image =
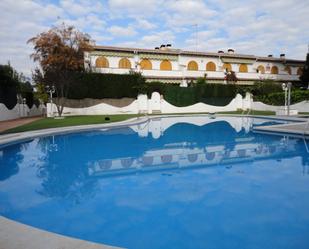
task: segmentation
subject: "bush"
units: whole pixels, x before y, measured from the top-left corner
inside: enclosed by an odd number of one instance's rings
[[[10,109],[14,108],[17,103],[17,90],[19,82],[19,77],[16,71],[9,65],[0,65],[0,103],[1,103],[5,104],[8,109]]]
[[[74,83],[70,85],[69,93],[68,98],[72,99],[95,98],[93,99],[112,98],[121,98],[126,97],[135,98],[138,94],[139,90],[144,84],[144,79],[138,74],[129,74],[125,75],[111,74],[91,73],[85,72],[80,73],[75,73],[74,79]]]
[[[156,91],[163,95],[165,100],[172,104],[176,106],[185,106],[192,105],[196,103],[201,102],[208,104],[222,106],[228,104],[235,96],[237,91],[235,85],[211,84],[194,84],[193,86],[184,88],[179,86],[178,84],[169,84],[158,82],[146,83],[147,93],[149,97],[153,91]]]
[[[0,103],[3,103],[8,109],[12,109],[16,106],[17,102],[17,91],[15,86],[6,86],[0,85]]]
[[[284,105],[285,101],[285,94],[282,90],[281,92],[272,93],[265,95],[261,96],[257,96],[256,100],[259,101],[260,101],[266,104],[273,105]],[[295,91],[291,91],[291,104],[293,104],[306,100],[308,101],[309,99],[309,91],[303,90],[293,90]]]

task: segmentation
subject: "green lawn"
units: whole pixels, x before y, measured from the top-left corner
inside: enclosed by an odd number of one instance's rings
[[[2,134],[21,132],[35,130],[51,128],[59,127],[72,126],[81,125],[96,124],[100,124],[114,122],[122,121],[135,117],[139,116],[137,115],[131,115],[128,114],[124,115],[100,115],[82,116],[78,116],[66,117],[63,119],[45,118],[14,128],[4,131]],[[110,120],[104,120],[107,116]]]

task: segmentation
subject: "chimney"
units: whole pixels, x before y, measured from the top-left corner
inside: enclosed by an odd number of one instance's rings
[[[221,50],[218,50],[219,55],[220,54],[223,54],[225,52]]]
[[[285,54],[280,54],[280,58],[283,59],[285,59]]]
[[[166,47],[170,47],[169,48],[173,46],[170,44],[166,44]]]
[[[268,57],[273,57],[273,55],[271,54],[269,54]]]
[[[235,53],[234,49],[230,49],[232,48],[228,49],[228,53],[230,54],[234,54]]]
[[[158,50],[159,48],[160,47],[155,47],[155,50]]]

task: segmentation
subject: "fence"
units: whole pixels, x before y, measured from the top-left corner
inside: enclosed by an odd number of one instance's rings
[[[30,108],[25,104],[16,104],[16,105],[13,109],[9,109],[2,103],[0,103],[0,121],[10,120],[25,117],[29,117],[42,115],[45,113],[46,107],[43,105],[39,105],[41,106],[37,107],[34,105]]]
[[[239,93],[227,106],[214,106],[202,103],[198,103],[190,106],[182,107],[177,107],[172,105],[166,101],[162,97],[158,92],[154,92],[149,100],[147,95],[139,95],[137,99],[130,104],[124,107],[117,107],[104,103],[84,108],[77,108],[65,107],[63,111],[63,116],[77,115],[81,115],[120,114],[136,114],[145,113],[149,114],[158,113],[156,114],[163,113],[163,114],[170,113],[191,113],[210,112],[214,112],[235,111],[238,109],[246,109],[250,108],[251,98],[248,93],[244,99]],[[57,109],[55,105],[47,104],[47,112],[48,116],[57,116]]]

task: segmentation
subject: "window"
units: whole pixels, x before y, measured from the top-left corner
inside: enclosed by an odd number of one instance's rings
[[[152,64],[150,60],[148,59],[142,59],[140,63],[140,68],[143,70],[152,70]]]
[[[248,72],[248,68],[246,64],[241,64],[239,67],[239,72],[243,73],[247,73]]]
[[[109,67],[109,63],[107,59],[105,57],[101,56],[97,58],[96,61],[96,67],[99,68],[107,68]]]
[[[206,65],[206,71],[216,71],[216,67],[215,63],[211,62],[208,62]]]
[[[291,68],[288,66],[286,66],[284,70],[286,72],[290,75],[291,75]]]
[[[224,71],[225,71],[229,72],[233,70],[232,69],[231,64],[228,63],[224,63],[223,66]]]
[[[276,66],[272,66],[271,70],[271,74],[278,74],[278,67]]]
[[[188,64],[187,69],[190,71],[198,71],[198,66],[197,62],[193,61],[190,61]]]
[[[263,65],[259,65],[257,69],[258,71],[258,73],[265,74],[265,69]]]
[[[123,59],[120,59],[119,64],[119,68],[129,69],[131,68],[131,64],[129,60],[130,59],[125,58],[121,58]]]
[[[160,65],[160,70],[165,70],[169,71],[172,70],[172,66],[170,61],[168,60],[163,60]]]

